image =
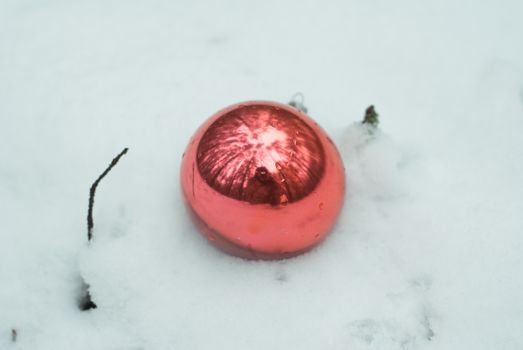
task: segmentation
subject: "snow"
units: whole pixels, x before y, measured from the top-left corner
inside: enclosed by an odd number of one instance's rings
[[[89,2],[2,0],[0,12],[0,349],[413,349],[523,349],[523,185],[523,47],[521,43],[523,3],[516,0],[489,1],[278,1],[94,1]],[[286,261],[252,262],[228,256],[212,248],[194,229],[183,208],[178,173],[182,152],[195,129],[217,110],[241,100],[264,99],[285,102],[297,91],[303,92],[309,113],[334,139],[346,164],[348,192],[339,225],[322,245],[308,254]],[[124,146],[131,150],[99,186],[94,212],[95,226],[93,244],[86,244],[86,212],[89,186]],[[371,135],[358,122],[369,104],[374,104],[381,118],[380,130]],[[78,308],[83,278],[99,308],[82,313]]]

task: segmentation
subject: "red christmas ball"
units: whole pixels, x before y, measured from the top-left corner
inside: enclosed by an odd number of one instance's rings
[[[233,255],[251,259],[277,259],[291,257],[307,251],[323,240],[334,224],[342,206],[345,190],[345,180],[343,163],[334,144],[318,124],[296,108],[279,103],[263,101],[253,101],[236,104],[219,111],[204,123],[193,136],[184,154],[181,170],[181,185],[186,204],[193,219],[201,231],[212,244]]]

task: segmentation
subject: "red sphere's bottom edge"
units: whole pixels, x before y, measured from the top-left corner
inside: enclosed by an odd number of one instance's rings
[[[285,251],[272,253],[259,251],[249,247],[243,247],[238,245],[222,236],[222,235],[208,226],[201,218],[190,206],[186,204],[186,208],[191,219],[198,229],[198,230],[213,246],[230,255],[249,260],[281,260],[291,258],[305,253],[311,250],[319,244],[323,239],[319,240],[312,245],[304,249],[293,251]]]

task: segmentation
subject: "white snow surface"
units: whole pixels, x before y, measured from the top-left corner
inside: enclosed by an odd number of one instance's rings
[[[0,349],[148,349],[523,349],[523,3],[519,0],[450,1],[380,0],[358,1],[51,1],[1,0],[0,11]],[[303,92],[310,115],[332,136],[345,161],[348,190],[342,214],[335,229],[321,246],[298,258],[269,262],[247,261],[220,253],[196,232],[185,211],[179,185],[179,168],[183,151],[196,128],[217,110],[238,101],[260,99],[287,102],[295,91]],[[86,214],[89,187],[111,160],[126,145],[131,150],[101,183],[96,196],[94,241],[86,243]],[[374,104],[381,118],[380,130],[371,136],[359,122],[369,104]],[[89,284],[97,309],[82,313],[77,306],[82,278]]]

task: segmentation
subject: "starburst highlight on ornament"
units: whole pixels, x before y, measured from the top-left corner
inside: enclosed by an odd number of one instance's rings
[[[287,111],[264,105],[246,105],[228,113],[208,128],[199,143],[196,164],[201,175],[210,187],[226,196],[253,204],[285,205],[296,201],[306,196],[316,187],[323,174],[325,166],[323,146],[314,131],[296,115]]]

